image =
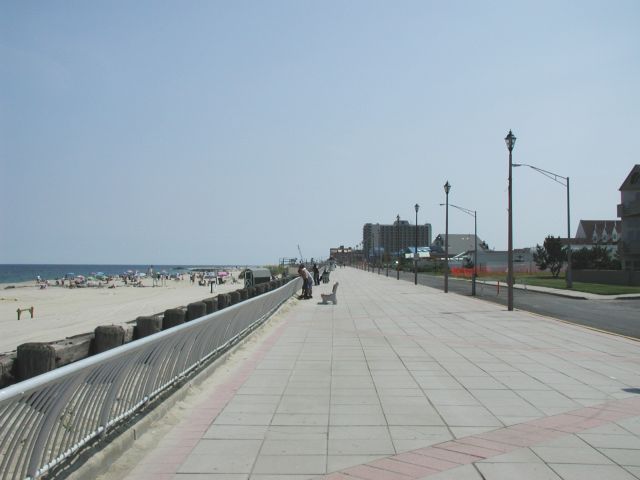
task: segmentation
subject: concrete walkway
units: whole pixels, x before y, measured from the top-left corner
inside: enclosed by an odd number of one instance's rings
[[[514,289],[527,290],[564,297],[592,300],[615,300],[624,299],[628,300],[635,299],[640,299],[640,294],[633,293],[629,294],[624,294],[604,295],[574,290],[552,288],[532,285],[528,285],[525,283],[514,283]],[[498,282],[494,281],[478,281],[478,284],[496,286]],[[503,288],[507,288],[506,283],[502,281],[501,285]]]
[[[616,480],[640,478],[640,343],[519,311],[509,312],[498,305],[352,269],[333,271],[330,284],[314,288],[314,300],[297,301],[227,381],[204,393],[198,406],[131,470],[128,478],[162,480],[374,479],[397,480],[601,479]],[[329,291],[334,281],[339,281],[338,305],[318,305],[319,293]]]

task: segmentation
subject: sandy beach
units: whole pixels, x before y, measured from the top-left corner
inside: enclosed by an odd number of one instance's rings
[[[125,286],[122,282],[116,282],[117,288],[80,288],[72,289],[54,286],[42,290],[32,282],[5,284],[0,284],[0,353],[14,350],[22,343],[33,341],[53,341],[93,331],[96,326],[125,323],[139,316],[152,314],[200,300],[222,293],[232,291],[243,287],[242,279],[235,284],[230,282],[214,287],[214,293],[210,294],[210,287],[191,283],[188,279],[180,281],[168,280],[165,286],[153,286],[151,278],[144,279],[142,287]],[[30,308],[34,306],[34,319],[30,318],[29,312],[23,312],[18,322],[16,309]],[[15,285],[16,288],[4,289],[9,285]],[[239,272],[230,272],[237,278]]]

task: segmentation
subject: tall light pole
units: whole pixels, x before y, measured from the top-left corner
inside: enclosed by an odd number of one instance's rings
[[[474,217],[474,271],[472,281],[472,296],[476,296],[476,289],[477,267],[478,248],[477,225],[477,211],[468,209],[453,204],[449,204],[449,206],[453,207],[469,215]],[[444,204],[440,204],[440,206],[444,206]]]
[[[567,201],[567,260],[568,264],[566,274],[566,285],[568,289],[572,289],[572,261],[571,238],[570,209],[570,181],[569,177],[565,177],[543,169],[527,164],[513,164],[513,167],[525,166],[530,168],[553,180],[561,185],[566,187]]]
[[[419,204],[416,203],[414,207],[415,209],[416,218],[415,225],[416,226],[415,231],[415,244],[414,265],[414,284],[417,285],[417,276],[418,254],[418,218]]]
[[[397,280],[399,280],[400,260],[400,218],[399,213],[396,218],[397,224],[396,222],[397,246]]]
[[[447,180],[444,186],[444,190],[446,195],[446,211],[445,234],[445,261],[444,284],[444,293],[448,293],[448,287],[449,265],[449,255],[448,232],[448,208],[449,204],[448,200],[448,196],[451,186]]]
[[[513,311],[513,285],[514,281],[513,272],[513,248],[512,201],[512,151],[516,142],[516,138],[511,129],[505,139],[505,140],[509,153],[509,164],[508,187],[508,272],[507,276],[508,294],[508,311]]]

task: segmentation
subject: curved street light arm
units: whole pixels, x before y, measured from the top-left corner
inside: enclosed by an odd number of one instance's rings
[[[556,182],[566,187],[567,185],[567,177],[563,176],[535,166],[528,164],[515,164],[514,162],[513,166],[516,167],[525,166],[530,168],[538,172]],[[562,181],[558,179],[564,180]]]

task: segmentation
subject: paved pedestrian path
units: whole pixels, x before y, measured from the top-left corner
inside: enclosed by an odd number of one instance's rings
[[[228,380],[203,394],[200,404],[131,470],[129,478],[161,480],[378,479],[392,480],[609,479],[640,479],[640,343],[519,311],[509,312],[498,305],[348,268],[333,272],[330,284],[314,288],[314,299],[295,302]],[[338,305],[320,305],[319,293],[329,291],[334,281],[339,281]]]

